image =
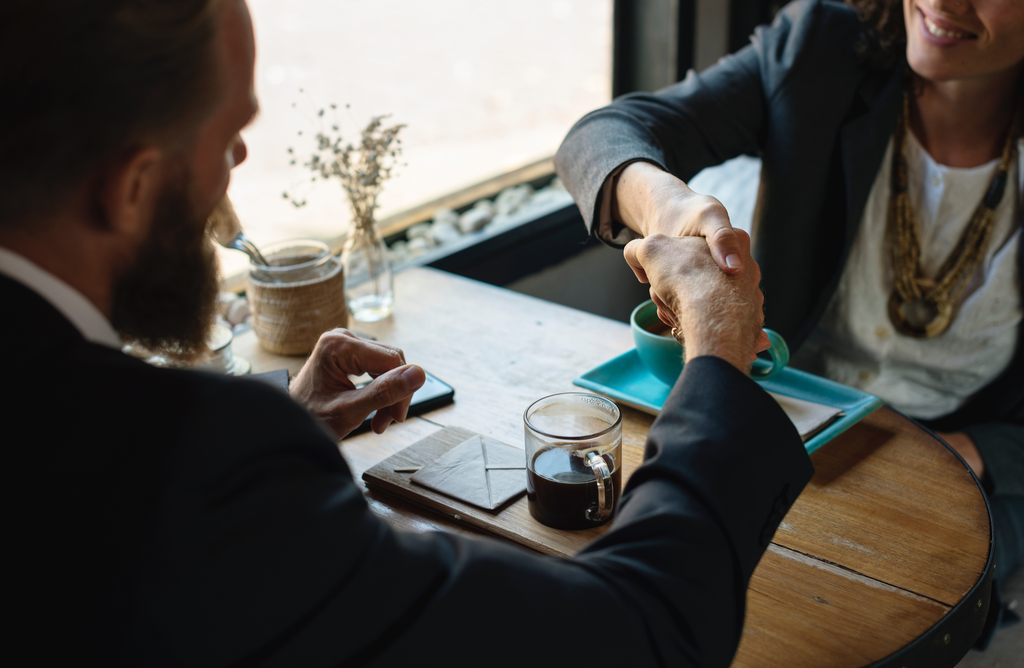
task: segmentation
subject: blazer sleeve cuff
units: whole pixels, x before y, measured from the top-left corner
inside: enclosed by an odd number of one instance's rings
[[[563,142],[554,159],[556,172],[576,201],[588,230],[594,235],[599,230],[602,193],[605,185],[616,170],[635,160],[646,160],[664,169],[665,158],[653,138],[622,112],[608,109],[602,109],[587,115],[576,124]]]

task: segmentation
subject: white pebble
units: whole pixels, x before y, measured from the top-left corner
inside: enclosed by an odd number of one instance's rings
[[[498,215],[510,215],[524,206],[533,195],[532,187],[528,184],[521,185],[507,188],[501,191],[495,200],[495,209]]]
[[[487,199],[483,199],[477,201],[473,206],[474,209],[480,209],[484,210],[488,212],[493,216],[495,212],[495,205],[491,200]]]
[[[443,245],[454,242],[462,237],[459,231],[453,224],[438,222],[434,222],[431,231],[431,235],[436,244]]]
[[[417,237],[412,239],[408,242],[407,249],[408,253],[407,257],[412,258],[422,254],[429,250],[433,245],[431,241],[423,237]]]
[[[225,316],[228,322],[233,326],[242,323],[247,316],[251,315],[251,310],[248,300],[242,297],[238,297],[235,301],[230,304],[226,312]]]
[[[434,224],[445,223],[454,226],[458,225],[460,215],[450,208],[444,208],[436,211],[433,218]]]
[[[420,223],[410,227],[406,231],[407,238],[410,242],[418,238],[424,238],[429,239],[431,232],[431,225],[428,223]]]
[[[525,208],[537,208],[559,202],[570,202],[570,198],[565,190],[547,188],[543,190],[537,191],[533,197]]]
[[[490,222],[493,216],[493,210],[486,207],[475,207],[461,215],[459,222],[459,227],[464,235],[481,229]]]

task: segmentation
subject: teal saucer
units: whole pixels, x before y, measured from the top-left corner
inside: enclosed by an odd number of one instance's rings
[[[806,450],[810,454],[879,408],[883,402],[876,396],[787,366],[771,379],[757,381],[762,388],[774,393],[842,409],[844,414],[805,443]],[[634,348],[585,373],[572,382],[576,385],[603,394],[624,404],[654,415],[659,413],[671,389],[647,370]]]

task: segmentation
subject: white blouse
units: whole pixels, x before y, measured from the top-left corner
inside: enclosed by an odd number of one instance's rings
[[[1020,240],[1021,193],[1024,188],[1024,139],[1019,142],[1017,164],[1013,166],[1004,196],[996,211],[995,229],[981,265],[957,302],[953,323],[942,335],[926,340],[901,335],[889,321],[887,304],[892,290],[892,271],[886,237],[893,143],[891,139],[869,197],[857,235],[836,291],[815,331],[793,360],[793,365],[879,396],[890,405],[911,416],[928,420],[953,412],[1006,368],[1014,353],[1022,310],[1021,289],[1017,257]],[[924,275],[933,278],[954,247],[990,185],[1000,160],[973,168],[953,168],[936,163],[910,132],[907,144],[909,195],[916,216],[922,249],[921,262]]]

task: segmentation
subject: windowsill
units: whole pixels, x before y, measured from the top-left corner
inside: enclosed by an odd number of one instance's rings
[[[378,224],[381,233],[385,240],[392,241],[404,235],[407,229],[417,224],[430,221],[437,210],[445,208],[461,211],[468,208],[481,199],[492,199],[505,188],[521,184],[549,180],[554,174],[553,158],[547,158],[456,191],[380,220]],[[500,229],[491,229],[467,234],[456,242],[435,248],[417,257],[400,263],[393,268],[396,272],[412,266],[424,266],[453,253],[461,251],[478,243],[499,237],[511,230],[573,203],[567,192],[564,198],[531,208],[519,214],[514,214]],[[221,292],[242,292],[245,288],[245,271],[237,271],[221,279]],[[330,245],[334,253],[339,253],[348,235],[344,234],[324,241]]]
[[[506,223],[499,227],[468,234],[456,242],[437,247],[417,257],[401,262],[392,269],[396,272],[401,271],[409,267],[430,265],[449,256],[462,252],[476,245],[491,242],[535,221],[545,218],[559,211],[574,206],[574,202],[570,194],[563,191],[564,196],[546,203],[531,208],[521,213],[512,215]]]

